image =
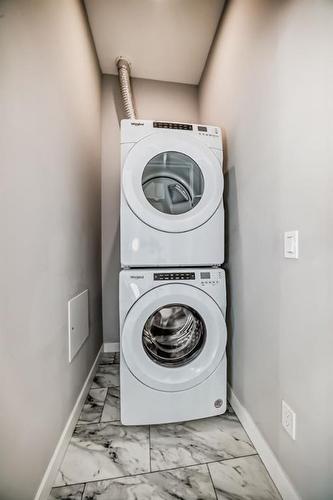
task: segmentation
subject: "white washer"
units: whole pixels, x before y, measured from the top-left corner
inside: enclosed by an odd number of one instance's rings
[[[120,328],[121,422],[125,425],[154,424],[196,419],[220,414],[226,412],[226,342],[227,338],[225,318],[226,300],[225,273],[221,268],[206,269],[196,268],[180,269],[134,269],[120,271]]]
[[[221,131],[218,127],[142,120],[121,120],[121,150],[122,178],[121,201],[121,267],[206,266],[223,264],[224,259],[224,226],[222,152]]]

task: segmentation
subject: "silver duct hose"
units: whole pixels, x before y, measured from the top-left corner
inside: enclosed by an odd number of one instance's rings
[[[133,102],[133,98],[131,89],[130,76],[130,66],[128,62],[123,58],[119,58],[116,62],[118,70],[119,81],[124,110],[127,118],[134,119],[136,118],[136,114]]]

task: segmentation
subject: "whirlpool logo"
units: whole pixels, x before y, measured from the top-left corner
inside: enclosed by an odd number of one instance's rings
[[[142,126],[145,124],[142,122],[131,122],[131,125],[136,126]]]
[[[144,276],[142,275],[131,275],[130,278],[133,279],[144,279]]]

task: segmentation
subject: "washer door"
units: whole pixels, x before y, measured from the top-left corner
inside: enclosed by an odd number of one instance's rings
[[[122,332],[121,347],[125,361],[129,369],[136,378],[146,385],[156,390],[169,391],[179,391],[189,389],[201,383],[215,370],[222,358],[225,351],[227,335],[225,322],[222,312],[214,300],[203,291],[191,285],[181,284],[164,284],[150,291],[138,299],[129,312],[125,320]]]
[[[200,143],[195,139],[172,131],[164,133],[156,133],[138,142],[129,153],[124,164],[122,179],[122,187],[127,203],[138,218],[148,225],[162,231],[169,232],[183,232],[192,230],[206,222],[215,212],[222,200],[223,188],[223,177],[220,163],[208,147]]]

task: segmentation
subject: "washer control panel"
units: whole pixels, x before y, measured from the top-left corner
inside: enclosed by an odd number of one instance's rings
[[[166,271],[157,272],[153,273],[153,281],[196,281],[195,286],[210,287],[216,285],[221,282],[224,278],[223,270],[219,269],[209,269],[205,270],[201,270],[195,271],[190,270],[186,271],[182,271],[182,270],[170,272]]]
[[[211,271],[201,271],[200,274],[200,282],[201,286],[205,287],[206,286],[217,285],[223,278],[223,273],[221,270],[215,269]]]
[[[168,280],[172,281],[173,280],[195,280],[196,277],[194,272],[162,272],[158,273],[154,273],[154,281],[159,281]]]

